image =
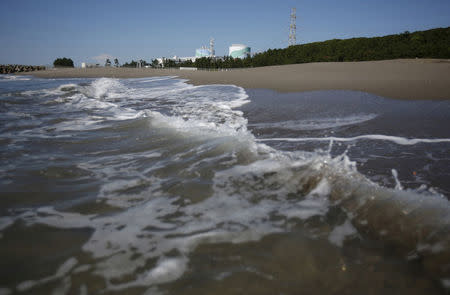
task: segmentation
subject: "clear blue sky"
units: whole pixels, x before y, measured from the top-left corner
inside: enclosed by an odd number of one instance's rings
[[[305,43],[340,38],[379,36],[403,32],[450,26],[450,0],[313,0],[309,1],[273,0],[252,1],[238,0],[217,1],[205,0],[167,0],[163,1],[113,0],[0,0],[0,64],[10,63],[29,64],[51,64],[56,57],[70,57],[78,66],[82,61],[92,62],[96,56],[107,55],[118,58],[121,63],[135,59],[144,59],[148,61],[153,57],[193,56],[196,48],[209,44],[209,38],[214,37],[216,41],[216,55],[224,55],[228,53],[228,46],[232,43],[244,43],[251,47],[253,52],[276,48],[286,47],[288,39],[290,7],[297,7],[297,43]]]

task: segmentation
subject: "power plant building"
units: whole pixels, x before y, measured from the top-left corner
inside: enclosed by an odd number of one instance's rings
[[[199,49],[196,49],[195,53],[195,57],[197,58],[206,57],[210,57],[211,55],[211,50],[205,47],[203,47]]]
[[[181,57],[175,56],[172,58],[157,58],[159,64],[164,67],[165,60],[171,60],[177,63],[189,61],[195,62],[198,58],[210,58],[216,60],[223,59],[215,55],[214,43],[214,39],[212,37],[210,40],[210,44],[209,48],[204,46],[195,50],[195,57]],[[242,44],[232,44],[229,48],[229,56],[233,58],[238,58],[243,59],[251,56],[251,48],[246,45]]]
[[[238,58],[243,59],[249,57],[251,53],[251,51],[250,47],[247,46],[242,44],[232,44],[229,48],[229,56],[233,57],[234,58]]]

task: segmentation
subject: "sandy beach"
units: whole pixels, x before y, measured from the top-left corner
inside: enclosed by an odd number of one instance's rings
[[[158,76],[175,76],[186,79],[194,85],[211,84],[232,84],[247,88],[264,88],[271,89],[281,92],[299,92],[319,90],[348,90],[363,91],[385,97],[401,99],[450,99],[450,60],[418,59],[359,62],[339,62],[298,64],[217,71],[195,71],[168,69],[100,68],[83,69],[79,68],[69,69],[50,69],[45,71],[33,72],[34,76],[46,78],[104,77],[127,78],[134,78]]]

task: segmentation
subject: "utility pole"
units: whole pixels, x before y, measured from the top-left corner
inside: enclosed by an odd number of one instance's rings
[[[289,37],[288,46],[291,46],[296,45],[296,8],[293,8],[291,9],[290,22]]]

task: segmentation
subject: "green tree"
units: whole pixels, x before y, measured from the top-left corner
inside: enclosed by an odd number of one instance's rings
[[[111,62],[109,58],[107,58],[105,62],[105,67],[110,67],[111,66]]]
[[[57,58],[53,63],[54,67],[74,67],[74,63],[73,63],[72,59],[63,57],[65,58]]]
[[[159,67],[159,63],[157,59],[153,59],[151,64],[153,68]]]
[[[175,61],[171,59],[165,59],[164,62],[164,67],[172,68],[177,66]]]
[[[115,57],[114,62],[115,67],[119,67],[119,62],[117,58],[116,59]]]
[[[136,68],[137,66],[137,62],[133,60],[129,63],[126,63],[121,66],[124,67],[129,67]]]

